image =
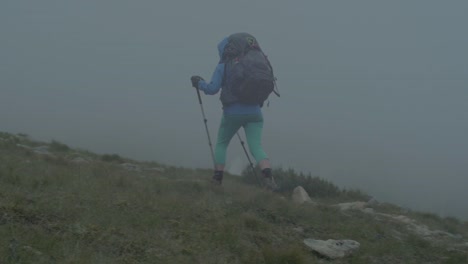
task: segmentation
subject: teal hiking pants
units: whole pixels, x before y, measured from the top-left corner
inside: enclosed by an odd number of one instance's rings
[[[215,151],[215,162],[219,165],[225,165],[227,148],[232,138],[241,127],[243,127],[245,132],[247,144],[248,144],[250,152],[257,162],[268,158],[266,154],[263,150],[261,144],[263,125],[263,116],[260,114],[223,114],[218,132],[217,141]]]

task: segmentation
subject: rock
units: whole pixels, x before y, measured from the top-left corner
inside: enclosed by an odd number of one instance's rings
[[[325,241],[324,240],[306,239],[303,242],[310,248],[314,251],[323,256],[333,259],[342,258],[350,255],[360,248],[360,243],[356,241],[352,240],[334,240],[330,239]]]
[[[22,248],[27,252],[33,254],[37,256],[42,256],[43,254],[43,253],[36,249],[29,246],[23,246]]]
[[[26,145],[20,144],[16,144],[16,146],[22,148],[30,150],[32,148]]]
[[[16,146],[24,149],[32,151],[37,154],[42,155],[49,156],[53,156],[49,151],[49,147],[45,145],[37,147],[32,147],[22,144],[16,144]]]
[[[144,170],[149,171],[153,171],[162,173],[166,170],[164,168],[158,167],[154,167],[152,168],[147,168]]]
[[[304,228],[300,227],[296,227],[292,229],[298,233],[302,233],[300,234],[304,233],[305,229],[304,231]]]
[[[342,203],[335,205],[340,208],[339,209],[343,211],[350,210],[361,210],[361,211],[365,209],[367,205],[367,203],[365,202],[350,202],[348,203]]]
[[[364,213],[371,214],[375,214],[375,213],[374,209],[370,208],[366,208],[362,210]]]
[[[424,225],[412,224],[408,224],[407,228],[412,231],[416,234],[423,237],[428,237],[433,235],[433,233],[428,227]]]
[[[378,216],[383,216],[390,219],[401,223],[405,225],[408,230],[417,235],[429,240],[437,240],[440,238],[448,238],[456,240],[464,239],[462,235],[456,234],[451,234],[451,233],[439,230],[432,230],[427,226],[422,224],[418,224],[415,220],[403,215],[396,215],[380,213],[377,213]]]
[[[33,148],[33,151],[38,154],[43,155],[51,155],[51,154],[48,149],[50,148],[47,146],[38,146],[40,147]]]
[[[293,191],[292,195],[292,199],[295,203],[299,204],[308,203],[312,203],[312,201],[308,194],[302,186],[297,186]]]
[[[130,171],[139,171],[137,172],[141,171],[140,167],[137,165],[130,163],[121,163],[123,164],[119,164],[127,170]]]
[[[71,226],[71,230],[74,234],[79,235],[83,235],[87,233],[88,232],[87,228],[83,225],[79,223],[76,223]]]
[[[370,207],[371,206],[379,205],[379,203],[376,199],[372,197],[367,203]]]
[[[89,161],[81,157],[77,157],[73,159],[72,158],[71,162],[78,165],[83,164],[88,164],[89,162]]]
[[[462,240],[463,236],[459,234],[453,234],[445,231],[437,230],[430,230],[427,226],[423,225],[414,224],[410,224],[409,226],[408,224],[408,229],[413,231],[415,233],[423,237],[426,237],[430,239],[437,240],[441,238],[448,238],[454,240]]]
[[[412,219],[406,216],[402,215],[397,215],[399,216],[390,216],[394,219],[400,222],[407,224],[411,224],[415,223],[415,220]]]
[[[454,239],[460,239],[460,235],[457,235],[449,233],[444,231],[438,230],[432,230],[432,231],[427,228],[427,226],[423,226],[429,231],[429,235],[434,236],[438,236],[443,237],[445,236]]]

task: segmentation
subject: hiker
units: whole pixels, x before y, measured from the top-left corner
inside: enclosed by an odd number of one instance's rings
[[[271,67],[266,57],[261,50],[255,38],[251,35],[247,33],[237,33],[223,39],[218,45],[220,60],[216,67],[209,83],[199,76],[192,76],[191,81],[193,87],[202,91],[208,95],[215,95],[221,90],[220,98],[223,108],[223,113],[218,132],[216,145],[214,154],[215,166],[212,182],[221,185],[225,166],[227,148],[232,138],[242,126],[245,132],[249,149],[251,153],[257,162],[262,172],[262,178],[266,188],[274,191],[277,187],[272,176],[271,164],[267,155],[261,147],[263,124],[264,121],[261,108],[266,97],[273,91],[279,96],[274,89],[274,79]],[[258,83],[248,89],[255,89],[253,92],[239,86],[239,83],[243,82],[247,73],[262,74],[267,76],[268,81],[266,86]],[[249,59],[268,63],[268,68],[252,70],[249,69],[248,61],[244,64],[244,68],[240,69],[239,65]],[[238,91],[244,89],[244,94]],[[249,50],[255,50],[258,52],[253,52]],[[240,74],[244,70],[246,73]]]

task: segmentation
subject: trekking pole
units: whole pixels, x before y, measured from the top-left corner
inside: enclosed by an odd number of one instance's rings
[[[239,134],[239,132],[237,132],[237,135],[239,139],[243,149],[245,153],[250,164],[251,169],[260,187],[262,185],[261,182],[258,177],[256,171],[248,153],[245,147],[245,143],[244,142]]]
[[[211,139],[209,133],[208,127],[207,125],[207,121],[204,110],[200,93],[199,89],[195,88],[196,89],[202,114],[208,139],[211,155],[213,163],[213,168],[216,169],[216,165],[213,151]]]

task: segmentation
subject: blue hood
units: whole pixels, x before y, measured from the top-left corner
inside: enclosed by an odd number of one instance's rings
[[[217,46],[219,54],[220,59],[220,63],[221,62],[224,51],[224,49],[228,42],[228,37],[227,37],[223,39]]]

